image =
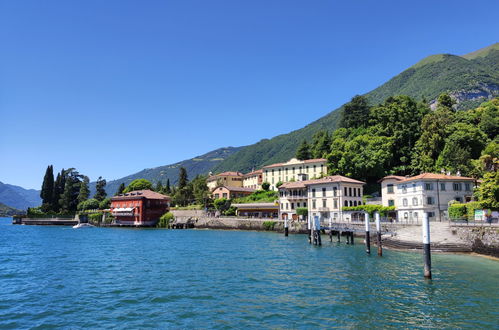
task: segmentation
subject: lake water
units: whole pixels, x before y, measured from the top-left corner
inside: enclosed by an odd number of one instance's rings
[[[67,227],[24,226],[10,225],[10,218],[0,218],[0,328],[218,328],[415,327],[459,328],[470,327],[498,328],[499,324],[499,262],[483,258],[461,255],[433,255],[433,281],[423,280],[422,254],[384,250],[384,257],[367,256],[359,239],[354,246],[329,242],[323,235],[323,247],[309,246],[305,235],[292,235],[286,238],[282,234],[242,231],[174,230],[106,228],[74,229]]]

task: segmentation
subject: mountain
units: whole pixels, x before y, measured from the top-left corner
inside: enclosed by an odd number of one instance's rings
[[[40,191],[33,189],[25,189],[21,187],[0,182],[0,202],[12,208],[20,210],[24,210],[30,207],[35,207],[41,205]]]
[[[179,168],[182,167],[186,168],[189,178],[191,179],[200,174],[207,174],[218,164],[226,159],[230,156],[239,151],[242,147],[228,147],[224,148],[220,148],[202,155],[173,164],[146,169],[122,178],[107,182],[106,189],[107,193],[111,196],[115,194],[121,183],[129,184],[132,180],[143,178],[149,180],[154,184],[160,180],[164,186],[168,178],[170,180],[171,185],[177,184]],[[95,181],[90,184],[91,195],[95,194]]]
[[[380,103],[390,96],[403,94],[419,99],[426,99],[432,106],[440,93],[447,92],[456,99],[458,109],[470,108],[475,107],[485,100],[499,95],[499,42],[490,46],[462,56],[447,54],[432,55],[417,63],[365,95],[372,105]],[[257,143],[243,148],[213,168],[213,172],[232,171],[249,171],[254,168],[259,168],[264,165],[285,161],[293,157],[298,146],[303,140],[310,140],[314,133],[322,129],[331,131],[337,128],[343,106],[342,106],[301,129],[269,139],[262,140]]]
[[[19,214],[23,214],[24,212],[20,210],[10,207],[2,203],[0,203],[0,217],[8,217]]]

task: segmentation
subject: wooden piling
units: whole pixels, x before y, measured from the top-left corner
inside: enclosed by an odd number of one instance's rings
[[[319,246],[322,245],[321,238],[321,231],[320,218],[318,217],[316,217],[316,224],[315,224],[317,236],[317,243]]]
[[[422,229],[423,250],[424,252],[424,278],[427,279],[432,279],[431,262],[430,239],[430,230],[429,217],[427,212],[425,212],[424,215]]]
[[[378,256],[382,256],[382,247],[381,234],[381,230],[380,215],[377,211],[375,214],[376,229],[377,233]]]
[[[341,231],[337,231],[337,242],[340,243],[341,237]]]
[[[366,211],[365,216],[365,235],[366,253],[369,254],[370,254],[370,239],[369,222],[369,215]]]
[[[286,238],[288,235],[288,220],[289,219],[285,218],[284,225],[284,234]]]
[[[354,231],[350,232],[350,235],[351,245],[354,245],[354,232],[352,232]]]

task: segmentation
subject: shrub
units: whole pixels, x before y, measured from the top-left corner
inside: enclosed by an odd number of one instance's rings
[[[296,214],[302,216],[307,216],[308,214],[308,208],[304,207],[300,207],[296,208]]]
[[[167,212],[161,216],[157,225],[157,227],[162,228],[169,228],[170,223],[171,223],[174,218],[174,217],[173,213],[169,212]]]
[[[110,208],[111,200],[110,198],[107,198],[105,199],[99,203],[99,209],[104,210],[104,209],[108,209]]]
[[[89,223],[96,224],[100,224],[102,219],[103,213],[101,212],[96,212],[98,213],[93,213],[88,215],[88,217]]]
[[[223,212],[223,215],[229,216],[233,216],[236,215],[237,208],[233,206],[230,206],[228,209]]]
[[[214,201],[214,205],[217,210],[223,213],[225,211],[229,209],[231,205],[231,200],[229,200],[225,198],[219,198],[221,199],[217,199]]]
[[[274,221],[264,221],[263,224],[264,229],[268,231],[270,231],[274,230],[274,229],[276,222]]]
[[[357,211],[366,212],[371,216],[369,217],[373,217],[375,212],[379,212],[381,216],[386,216],[389,212],[394,211],[395,211],[395,207],[393,206],[388,206],[388,207],[380,205],[375,205],[370,204],[366,205],[363,205],[347,207],[343,207],[342,210],[345,211]]]
[[[262,185],[262,189],[266,191],[268,191],[270,188],[270,183],[267,182],[263,182]]]
[[[475,210],[481,210],[482,208],[481,203],[477,201],[473,202],[470,202],[466,204],[466,211],[469,222],[474,220],[474,216]]]
[[[99,209],[99,201],[96,199],[89,199],[85,201],[78,204],[77,208],[79,211],[92,210]]]
[[[454,203],[449,206],[448,211],[449,217],[452,219],[461,219],[466,217],[467,213],[467,209],[466,204],[456,203]]]

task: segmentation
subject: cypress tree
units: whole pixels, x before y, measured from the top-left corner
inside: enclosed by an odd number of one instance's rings
[[[62,194],[60,199],[60,203],[61,209],[67,212],[71,212],[76,211],[77,207],[79,191],[80,191],[81,176],[73,167],[65,172],[65,181],[64,190]]]
[[[45,212],[53,210],[53,199],[54,183],[53,166],[49,165],[46,170],[41,189],[40,196],[42,200],[42,208]]]
[[[162,193],[163,189],[163,187],[161,181],[158,181],[156,184],[155,188],[154,190],[159,193]]]
[[[96,183],[96,192],[94,196],[94,199],[98,200],[100,202],[104,200],[107,196],[107,194],[105,190],[105,187],[107,183],[105,179],[102,179],[102,177],[99,177]]]
[[[58,212],[61,208],[61,204],[60,200],[62,195],[64,191],[66,178],[66,173],[64,169],[62,169],[60,173],[58,173],[57,177],[54,184],[53,195],[53,200],[52,198],[53,204],[52,209],[56,212]]]
[[[170,194],[171,192],[170,181],[168,177],[165,188],[164,190],[166,194]]]
[[[186,169],[184,167],[180,167],[179,173],[178,188],[181,189],[186,187],[188,182],[188,177]]]
[[[126,187],[124,183],[122,182],[119,187],[115,195],[116,196],[120,194],[122,194]]]
[[[77,200],[78,200],[78,204],[83,202],[87,200],[90,194],[89,185],[89,178],[86,176],[84,176],[83,180],[80,184],[80,188]]]

